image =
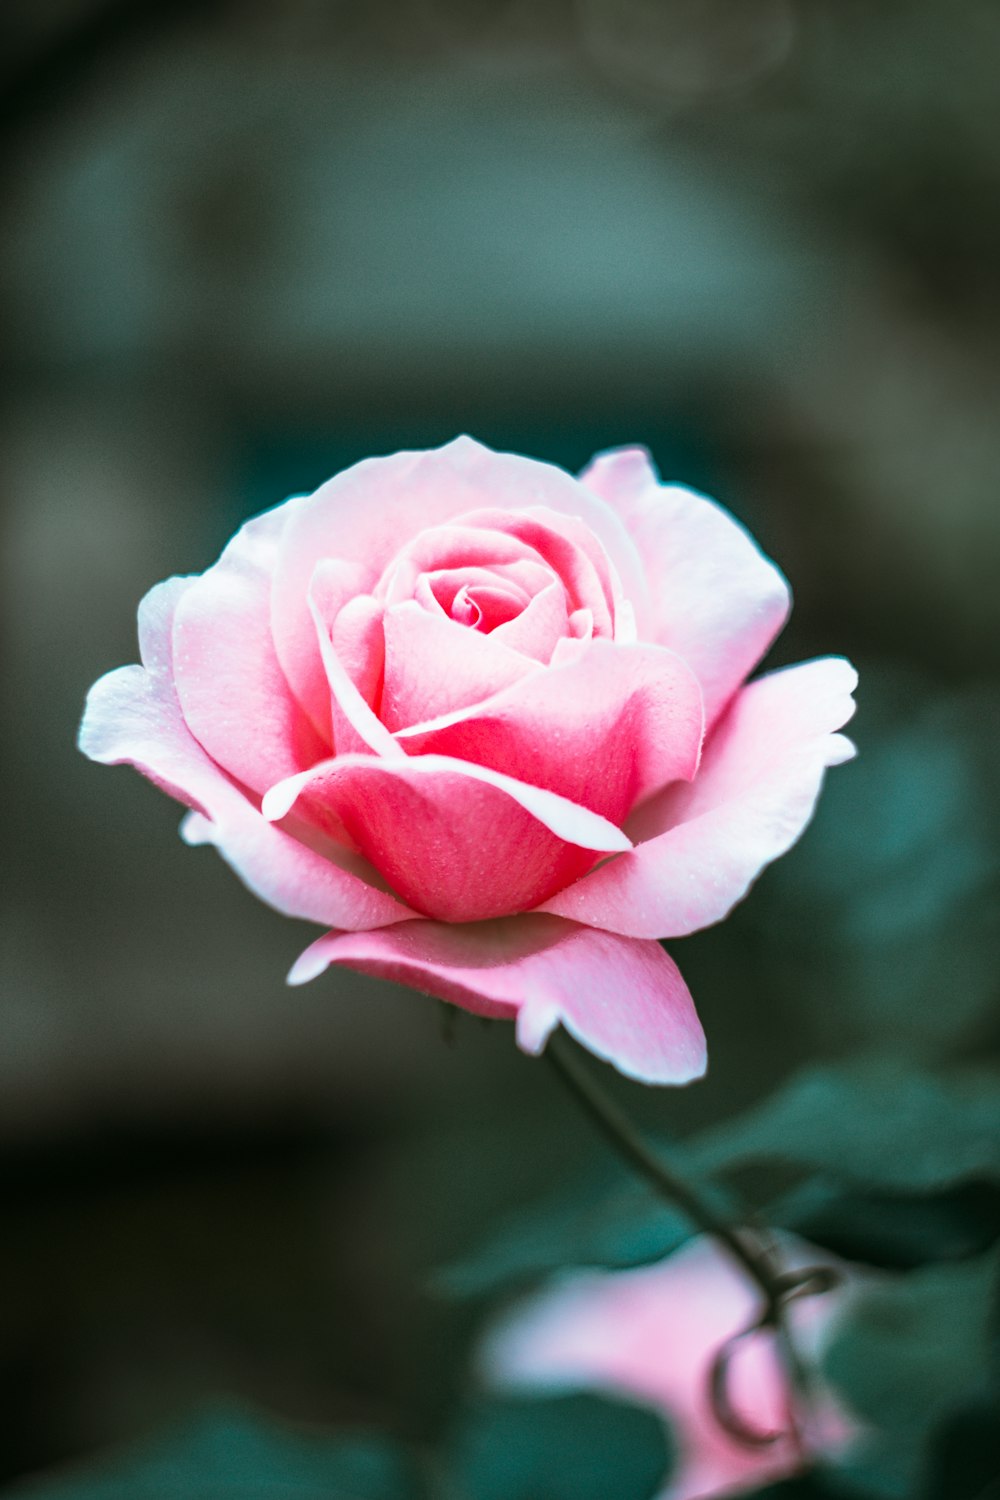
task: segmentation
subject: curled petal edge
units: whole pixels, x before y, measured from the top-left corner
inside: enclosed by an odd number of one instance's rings
[[[395,759],[349,754],[325,761],[305,772],[286,778],[268,790],[262,801],[262,813],[270,821],[278,821],[290,812],[301,795],[314,783],[355,770],[398,776],[404,779],[453,775],[484,783],[507,795],[557,837],[568,843],[599,853],[615,853],[630,850],[633,843],[623,831],[603,817],[559,795],[481,766],[443,755],[406,756],[401,754]]]
[[[79,748],[91,759],[103,764],[131,764],[163,791],[194,810],[184,821],[181,833],[189,843],[213,843],[248,888],[281,913],[322,924],[365,929],[413,917],[411,909],[376,884],[378,876],[354,856],[316,837],[302,838],[265,820],[243,789],[225,774],[193,737],[184,721],[171,676],[171,630],[176,603],[190,584],[186,578],[173,578],[153,588],[139,606],[139,632],[143,665],[123,666],[103,676],[90,690],[79,736]]]
[[[287,978],[293,986],[311,981],[333,963],[414,988],[479,1015],[515,1020],[518,1047],[534,1056],[542,1052],[553,1030],[560,1024],[586,1048],[632,1079],[651,1084],[682,1085],[703,1075],[706,1064],[705,1038],[689,992],[673,960],[658,943],[624,938],[544,915],[530,914],[478,923],[450,924],[416,920],[369,932],[325,934],[304,951]]]
[[[854,714],[853,690],[858,680],[854,668],[842,658],[825,658],[787,668],[755,680],[739,693],[707,742],[696,781],[668,789],[663,803],[646,815],[645,838],[637,830],[634,850],[618,859],[601,865],[543,903],[539,909],[635,938],[681,937],[722,920],[743,897],[764,868],[794,845],[811,819],[826,770],[855,756],[854,744],[837,730]]]

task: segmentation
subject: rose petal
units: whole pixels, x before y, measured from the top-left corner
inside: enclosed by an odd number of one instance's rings
[[[352,753],[359,750],[365,750],[391,758],[400,756],[400,748],[369,704],[348,672],[331,637],[329,625],[323,618],[314,599],[310,594],[309,604],[320,654],[332,698],[331,710],[338,753]],[[372,622],[370,618],[362,622],[370,629]],[[323,564],[316,572],[322,574]],[[374,601],[377,612],[381,607]],[[322,759],[313,764],[323,764]],[[310,775],[311,768],[303,774]]]
[[[855,706],[850,695],[857,681],[855,670],[843,659],[826,658],[776,672],[753,682],[737,696],[707,742],[698,776],[692,786],[678,785],[647,813],[659,830],[627,854],[600,867],[544,903],[544,911],[640,938],[682,936],[722,919],[743,896],[762,869],[794,844],[810,819],[826,769],[853,756],[853,745],[835,731],[849,719]]]
[[[522,596],[498,584],[492,585],[465,585],[457,594],[453,603],[452,615],[458,622],[486,633],[492,633],[495,629],[520,615],[523,611],[525,602]]]
[[[554,581],[538,592],[517,617],[498,627],[491,633],[497,642],[543,664],[548,664],[558,643],[570,630],[567,614],[565,591],[559,581]]]
[[[512,454],[497,454],[464,436],[436,450],[365,460],[331,479],[312,495],[289,502],[271,596],[272,626],[278,658],[297,698],[307,704],[323,676],[315,635],[305,602],[316,560],[332,556],[359,564],[365,571],[363,590],[367,593],[405,539],[481,507],[518,509],[540,504],[560,514],[579,518],[599,539],[622,580],[625,595],[638,605],[645,599],[645,576],[634,545],[618,516],[592,492],[559,468]]]
[[[288,976],[291,983],[304,983],[334,963],[417,988],[478,1014],[517,1018],[517,1041],[524,1051],[539,1054],[556,1025],[563,1024],[581,1043],[631,1077],[650,1083],[682,1084],[701,1075],[705,1066],[705,1042],[689,993],[672,960],[658,944],[622,938],[544,916],[533,915],[458,926],[432,922],[407,922],[378,932],[324,935],[307,949]]]
[[[364,701],[374,709],[381,699],[385,655],[383,623],[384,611],[381,603],[369,595],[358,595],[342,607],[333,624],[332,642],[339,660]]]
[[[378,878],[367,865],[310,832],[308,837],[324,851],[309,847],[266,819],[209,757],[186,728],[172,683],[171,634],[175,608],[193,581],[177,577],[155,587],[139,605],[139,628],[144,666],[126,666],[104,676],[91,690],[80,732],[79,747],[92,759],[107,764],[130,763],[175,798],[198,810],[185,821],[186,836],[193,842],[213,842],[250,889],[282,913],[344,928],[370,928],[411,916],[407,908],[358,873],[366,871],[374,883]]]
[[[498,633],[482,634],[442,615],[430,614],[412,600],[387,609],[384,622],[385,662],[380,718],[390,732],[484,700],[502,688],[539,669],[537,663],[496,638]]]
[[[678,651],[694,670],[703,688],[709,726],[768,648],[787,617],[790,601],[786,582],[749,535],[721,506],[685,487],[661,484],[646,450],[631,447],[598,455],[580,476],[581,482],[601,497],[619,514],[645,563],[651,599],[649,621],[643,635]]]
[[[389,755],[396,753],[374,709],[380,699],[384,665],[383,605],[368,593],[351,595],[352,566],[325,559],[316,565],[310,584],[308,606],[313,620],[324,677],[333,742],[338,754],[370,749]]]
[[[592,531],[575,517],[563,516],[538,505],[516,511],[482,510],[460,518],[464,526],[482,528],[487,535],[505,534],[528,545],[563,583],[570,608],[588,608],[592,613],[596,633],[613,637],[616,607],[622,597],[621,584],[607,554]]]
[[[189,807],[205,808],[204,794],[217,783],[230,788],[231,783],[193,738],[184,723],[170,678],[170,631],[177,602],[194,580],[175,576],[149,590],[139,605],[138,619],[142,665],[125,665],[104,675],[89,690],[78,736],[78,748],[91,759],[102,764],[131,764],[156,786]]]
[[[309,582],[308,601],[311,618],[324,621],[328,640],[332,637],[336,623],[345,609],[358,599],[372,599],[367,587],[368,571],[356,564],[334,559],[322,559],[316,564]],[[308,692],[303,678],[299,685],[310,719],[331,744],[337,745],[335,728],[336,704],[331,702],[331,690],[321,653],[316,653],[314,644]],[[345,642],[343,628],[336,646],[348,676],[358,688],[367,703],[372,701],[366,689],[372,674],[357,642]],[[381,646],[365,632],[361,640],[377,657],[377,674],[381,673]],[[368,618],[377,613],[381,618],[382,609],[374,610],[368,606]],[[353,742],[344,748],[355,748]]]
[[[429,593],[439,608],[430,610],[454,617],[454,602],[457,595],[482,588],[497,588],[517,602],[518,609],[524,609],[532,596],[511,574],[511,568],[501,565],[497,567],[461,567],[444,569],[423,574],[416,580],[413,597],[428,608],[427,597]],[[551,575],[539,567],[537,571],[543,574],[543,586],[549,582]]]
[[[174,623],[173,675],[185,722],[208,754],[242,783],[258,791],[329,753],[330,743],[321,739],[293,696],[276,657],[270,631],[270,575],[284,522],[279,507],[245,524],[211,569],[191,580],[178,601]]]
[[[700,688],[689,668],[678,656],[659,646],[619,646],[597,639],[566,663],[527,676],[474,708],[400,731],[396,737],[411,755],[441,754],[488,767],[555,792],[620,824],[636,801],[677,778],[691,779],[697,767],[704,725]]]
[[[491,527],[486,519],[480,526],[475,516],[452,523],[422,530],[396,553],[375,587],[375,594],[389,606],[411,599],[421,577],[445,578],[454,573],[481,574],[493,569],[528,563],[540,568],[538,556],[530,544],[500,528]]]
[[[481,767],[441,756],[384,759],[369,755],[349,755],[336,758],[274,786],[263,799],[264,816],[282,819],[302,797],[302,810],[333,837],[347,835],[406,902],[425,914],[446,921],[466,922],[512,913],[534,905],[591,866],[595,855],[632,847],[622,831],[594,813],[552,793]]]

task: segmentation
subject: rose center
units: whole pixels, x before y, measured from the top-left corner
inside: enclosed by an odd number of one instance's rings
[[[526,601],[520,593],[498,585],[493,586],[483,585],[464,585],[455,593],[450,612],[453,619],[474,629],[487,633],[514,618],[523,611]]]
[[[439,569],[419,575],[414,586],[413,598],[432,612],[442,612],[458,623],[485,634],[518,617],[530,603],[534,593],[553,579],[549,570],[525,562],[520,568],[476,566]]]

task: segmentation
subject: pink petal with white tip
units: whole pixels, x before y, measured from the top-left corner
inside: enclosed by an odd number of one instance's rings
[[[702,694],[692,672],[678,656],[658,646],[619,647],[605,640],[593,640],[569,661],[529,675],[475,707],[400,731],[396,738],[409,754],[442,754],[482,765],[549,789],[620,824],[636,801],[679,778],[689,780],[698,766],[703,727]]]
[[[598,868],[543,903],[545,911],[635,937],[676,937],[692,932],[724,918],[765,866],[795,843],[812,815],[826,768],[850,759],[855,749],[837,730],[852,716],[856,672],[843,658],[825,658],[770,674],[748,685],[736,698],[707,741],[697,778],[692,785],[677,784],[637,813],[634,830],[637,841],[634,850]]]
[[[485,635],[441,614],[431,614],[413,600],[389,607],[384,618],[385,664],[380,716],[388,730],[395,731],[451,711],[475,705],[518,680],[540,670],[539,663],[499,640],[500,632]]]
[[[184,720],[193,735],[216,762],[245,785],[260,792],[281,776],[289,775],[329,753],[330,741],[322,739],[292,694],[275,654],[269,623],[270,574],[285,520],[278,509],[246,523],[230,542],[215,565],[189,582],[178,601],[173,626],[173,677]]]
[[[140,604],[139,621],[143,666],[126,666],[106,675],[92,687],[80,732],[80,749],[94,760],[107,764],[131,763],[159,787],[195,810],[185,822],[185,836],[192,842],[212,842],[252,891],[284,914],[344,928],[368,928],[404,919],[413,914],[384,889],[371,866],[306,829],[307,843],[264,819],[255,805],[209,757],[187,729],[173,685],[171,634],[176,605],[191,586],[191,580],[176,577],[154,588]]]
[[[628,1076],[647,1083],[682,1084],[702,1075],[705,1065],[705,1039],[687,988],[673,962],[659,944],[620,938],[545,916],[528,915],[457,926],[433,922],[410,922],[368,933],[330,933],[314,942],[299,959],[288,977],[291,984],[304,983],[335,963],[412,987],[481,1015],[516,1019],[518,1045],[531,1054],[541,1053],[551,1032],[561,1024],[587,1048]]]
[[[649,618],[643,635],[677,651],[693,668],[703,688],[709,726],[734,692],[758,663],[786,620],[791,601],[786,581],[745,530],[727,511],[706,497],[679,485],[662,484],[649,456],[643,448],[628,448],[597,455],[580,477],[581,483],[603,498],[622,519],[643,560],[649,587]]]
[[[295,808],[333,838],[347,838],[363,853],[404,901],[423,913],[444,921],[465,922],[516,912],[535,905],[592,865],[595,856],[632,847],[626,836],[606,819],[549,791],[481,767],[439,755],[387,758],[374,755],[342,755],[273,787],[263,799],[264,816],[280,819]]]

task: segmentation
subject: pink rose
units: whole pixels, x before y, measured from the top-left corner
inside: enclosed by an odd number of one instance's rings
[[[112,671],[91,689],[79,741],[86,754],[105,763],[129,762],[191,809],[181,829],[189,844],[213,843],[251,889],[279,910],[332,928],[307,949],[288,976],[296,984],[337,963],[412,985],[483,1015],[516,1018],[519,1045],[536,1054],[558,1023],[627,1074],[651,1082],[685,1082],[704,1071],[704,1038],[681,974],[656,939],[683,935],[723,918],[767,863],[791,846],[809,819],[825,768],[851,756],[852,746],[835,731],[850,717],[855,673],[843,659],[822,659],[743,684],[787,617],[786,583],[726,512],[690,490],[661,484],[642,449],[599,455],[578,480],[555,467],[459,439],[440,449],[366,461],[246,523],[204,575],[166,580],[139,606],[141,665]]]
[[[727,1342],[752,1325],[759,1314],[759,1297],[745,1275],[714,1240],[698,1238],[660,1263],[622,1272],[571,1272],[512,1311],[489,1333],[480,1354],[481,1375],[490,1386],[544,1393],[591,1390],[623,1395],[666,1416],[677,1446],[676,1468],[658,1500],[698,1500],[753,1489],[801,1471],[813,1457],[841,1452],[861,1431],[822,1386],[812,1391],[809,1429],[800,1446],[789,1429],[789,1386],[772,1334],[759,1331],[737,1343],[729,1368],[728,1397],[741,1424],[751,1432],[778,1435],[773,1442],[755,1447],[739,1441],[721,1426],[711,1407],[709,1380],[714,1356]],[[849,1290],[843,1286],[821,1296],[805,1298],[789,1306],[799,1352],[815,1359]],[[799,1241],[785,1241],[785,1268],[838,1264],[832,1258]]]

